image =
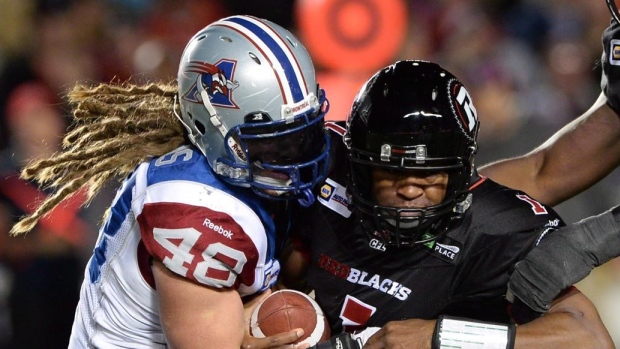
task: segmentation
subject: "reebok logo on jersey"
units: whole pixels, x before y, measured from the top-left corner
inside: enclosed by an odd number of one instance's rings
[[[349,282],[370,287],[394,297],[399,300],[404,301],[408,298],[411,292],[410,288],[406,287],[399,283],[390,279],[383,278],[378,274],[371,275],[365,271],[350,267],[347,265],[339,262],[323,254],[320,258],[318,263],[319,267],[325,270],[336,277],[347,280]]]
[[[557,219],[551,220],[550,219],[546,225],[548,227],[559,227],[560,223],[560,220],[556,218]]]
[[[229,239],[233,239],[232,238],[234,234],[231,231],[224,228],[211,222],[209,218],[205,218],[202,225],[208,228]]]

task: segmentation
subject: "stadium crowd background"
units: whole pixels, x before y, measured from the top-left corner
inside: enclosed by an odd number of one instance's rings
[[[41,157],[58,149],[62,134],[69,123],[62,94],[77,81],[86,83],[164,80],[175,79],[180,55],[188,39],[201,28],[219,18],[234,14],[251,14],[277,22],[298,35],[307,46],[317,65],[318,81],[326,89],[332,105],[328,118],[343,119],[360,84],[379,68],[397,59],[428,59],[442,64],[466,84],[475,102],[481,122],[479,164],[527,152],[588,107],[599,94],[600,69],[596,65],[602,51],[600,36],[611,18],[603,0],[375,0],[57,0],[0,0],[0,101],[0,348],[66,348],[84,266],[91,253],[101,215],[112,198],[117,183],[110,183],[105,193],[79,211],[79,194],[25,237],[8,238],[8,232],[15,219],[32,208],[32,202],[45,193],[18,179],[16,174],[26,159]],[[620,257],[599,268],[578,285],[596,304],[618,347],[620,342]],[[620,193],[620,173],[618,169],[595,186],[557,208],[567,222],[574,222],[618,204]]]

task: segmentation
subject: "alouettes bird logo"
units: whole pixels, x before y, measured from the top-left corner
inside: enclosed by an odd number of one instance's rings
[[[206,62],[194,61],[189,62],[184,73],[194,73],[198,74],[195,84],[184,94],[183,98],[188,101],[196,103],[202,103],[199,90],[197,85],[201,84],[202,89],[206,91],[212,105],[216,106],[232,108],[238,108],[233,99],[233,90],[239,87],[239,82],[233,79],[236,65],[236,61],[223,59],[214,64]]]

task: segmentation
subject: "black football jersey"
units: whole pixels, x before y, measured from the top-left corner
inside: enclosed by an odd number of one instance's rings
[[[315,291],[315,297],[327,316],[333,332],[351,331],[370,326],[381,326],[390,321],[413,318],[432,319],[444,314],[494,322],[510,322],[508,308],[509,304],[505,299],[508,280],[513,267],[542,237],[564,223],[554,210],[537,202],[522,192],[510,189],[477,175],[473,178],[471,187],[472,203],[462,219],[452,226],[449,231],[438,239],[419,246],[398,248],[384,245],[378,240],[370,240],[362,230],[359,221],[351,210],[344,186],[346,163],[334,161],[334,167],[318,193],[316,203],[304,211],[297,221],[296,231],[306,244],[311,262],[308,277],[309,286]],[[335,133],[332,145],[337,160],[343,159],[344,144]]]

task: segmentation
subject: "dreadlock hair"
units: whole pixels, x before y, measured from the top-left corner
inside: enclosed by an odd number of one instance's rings
[[[62,150],[46,159],[33,160],[22,170],[21,175],[23,179],[35,181],[41,188],[52,189],[53,193],[42,202],[33,213],[24,217],[12,227],[10,234],[16,235],[30,231],[40,219],[50,212],[66,198],[84,188],[87,192],[85,204],[91,201],[107,181],[113,178],[121,179],[131,173],[138,164],[149,158],[165,154],[185,143],[183,127],[174,114],[177,85],[171,82],[167,83],[160,82],[144,85],[126,84],[100,84],[96,86],[76,85],[67,94],[68,101],[72,107],[73,122],[71,130],[65,136],[62,143]]]

